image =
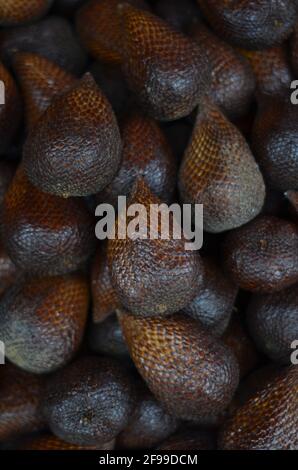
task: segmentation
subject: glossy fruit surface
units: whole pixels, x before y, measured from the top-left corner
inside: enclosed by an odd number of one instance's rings
[[[236,284],[243,289],[254,292],[267,293],[278,291],[296,283],[298,278],[298,233],[297,226],[292,223],[273,216],[262,216],[253,221],[245,226],[231,232],[226,237],[223,248],[223,262],[226,270]]]
[[[200,325],[194,320],[179,314],[169,317],[141,318],[123,311],[119,316],[121,326],[133,361],[152,392],[165,409],[175,416],[180,418],[197,422],[224,410],[231,400],[238,383],[238,365],[231,351],[218,340],[211,335]]]
[[[24,164],[27,175],[34,185],[47,192],[64,197],[89,195],[97,192],[104,188],[113,178],[120,163],[121,143],[120,135],[115,116],[109,103],[96,84],[91,75],[86,74],[77,84],[63,95],[56,99],[43,115],[35,129],[28,137],[24,150]]]
[[[210,100],[206,100],[199,110],[192,136],[185,153],[179,172],[179,188],[183,203],[204,204],[204,229],[209,232],[216,233],[235,228],[248,222],[258,215],[264,203],[265,193],[265,187],[262,175],[245,139],[238,130]]]
[[[31,274],[42,275],[49,275],[62,274],[76,270],[83,266],[95,249],[94,221],[83,200],[71,198],[67,199],[44,193],[32,185],[25,174],[22,165],[18,170],[5,196],[1,210],[0,232],[5,247],[9,255],[19,269]]]
[[[0,328],[5,345],[7,358],[21,368],[34,373],[48,373],[63,366],[72,358],[79,348],[83,335],[87,315],[88,303],[88,287],[83,276],[75,275],[28,280],[24,280],[14,285],[6,291],[0,302]]]
[[[153,239],[149,237],[149,223],[147,213],[150,214],[150,204],[161,204],[160,200],[153,195],[143,180],[138,180],[132,193],[129,204],[142,204],[146,209],[146,213],[142,212],[140,225],[145,227],[147,234],[147,238],[136,238],[133,234],[137,235],[138,229],[131,226],[131,235],[125,239],[117,237],[108,241],[108,255],[112,284],[122,305],[138,316],[165,315],[179,311],[193,299],[199,286],[202,282],[203,270],[202,262],[198,253],[185,248],[186,241],[183,235],[181,239],[174,239],[173,234],[174,226],[172,213],[169,225],[169,239],[161,239],[161,222],[159,217],[157,225],[157,237]],[[124,224],[123,212],[118,217],[117,230]]]
[[[95,445],[111,441],[127,425],[135,405],[135,401],[133,384],[127,372],[118,362],[112,359],[96,357],[85,357],[78,360],[54,376],[49,384],[44,403],[44,414],[53,433],[60,438],[70,443],[78,445]]]

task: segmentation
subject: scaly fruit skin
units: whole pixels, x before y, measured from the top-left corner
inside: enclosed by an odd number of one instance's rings
[[[59,450],[57,451],[65,450],[69,451],[82,450],[114,450],[114,440],[105,444],[100,445],[96,446],[82,446],[71,444],[66,442],[54,435],[48,433],[43,435],[29,438],[23,440],[19,446],[17,450],[27,450],[48,451]]]
[[[53,102],[41,117],[35,130],[31,132],[24,146],[24,164],[26,172],[31,182],[43,191],[63,197],[78,196],[86,196],[98,192],[111,182],[117,171],[121,156],[121,141],[120,134],[115,116],[109,103],[98,87],[90,74],[86,74],[74,87]]]
[[[16,284],[6,291],[0,302],[0,319],[1,339],[5,342],[7,358],[21,368],[30,372],[42,374],[51,372],[63,366],[74,356],[80,345],[84,330],[87,317],[88,303],[88,285],[82,276],[74,274],[66,276],[26,280]]]
[[[182,312],[201,322],[210,332],[216,336],[221,336],[227,327],[232,313],[234,304],[238,290],[237,286],[230,281],[212,259],[203,259],[204,269],[205,272],[202,286],[198,289],[198,293],[191,303],[181,310]]]
[[[9,145],[17,130],[20,122],[21,116],[21,99],[17,87],[13,78],[11,75],[0,61],[0,80],[4,83],[5,103],[0,105],[0,154],[4,153],[6,149]]]
[[[139,372],[152,392],[168,412],[179,418],[199,422],[224,410],[231,400],[238,384],[238,365],[234,356],[229,348],[211,335],[196,321],[178,314],[170,317],[141,318],[126,312],[121,312],[118,317],[132,358]]]
[[[122,139],[123,143],[122,160],[118,173],[112,182],[97,196],[97,200],[102,202],[109,203],[117,207],[118,197],[119,195],[128,197],[135,182],[138,177],[142,177],[152,192],[163,201],[167,202],[171,202],[176,184],[177,165],[175,158],[167,141],[159,126],[153,119],[146,117],[139,113],[134,113],[125,120],[122,129]]]
[[[200,430],[195,428],[178,432],[164,441],[158,448],[158,450],[167,450],[171,451],[178,450],[214,450],[216,447],[215,436],[211,431],[207,430]]]
[[[241,0],[237,1],[207,0],[197,0],[200,7],[205,17],[217,33],[224,39],[236,46],[251,49],[264,49],[281,43],[290,35],[295,23],[297,14],[293,0],[277,0],[273,2],[269,0],[262,1],[258,0]]]
[[[118,309],[121,304],[115,291],[112,285],[107,256],[107,243],[98,248],[92,265],[91,272],[92,307],[92,318],[95,323],[99,323],[103,321]]]
[[[161,201],[152,194],[142,178],[136,182],[128,204],[142,204],[147,211],[140,214],[140,227],[146,228],[147,238],[133,238],[137,234],[135,230],[124,239],[119,238],[118,231],[119,225],[123,230],[123,211],[118,217],[116,228],[116,238],[108,241],[108,257],[112,284],[122,305],[136,315],[145,316],[152,316],[167,315],[178,311],[190,302],[195,296],[203,278],[203,266],[198,252],[185,249],[186,240],[183,235],[180,239],[174,239],[173,232],[175,227],[172,213],[169,224],[169,239],[161,239],[161,216],[156,225],[158,238],[151,240],[149,230],[154,226],[154,220],[149,223],[150,213],[150,204],[160,205]],[[166,209],[162,209],[161,213],[167,217]]]
[[[50,381],[44,401],[44,414],[53,433],[58,437],[72,444],[88,446],[111,441],[126,427],[133,412],[135,404],[135,398],[134,385],[127,371],[123,369],[123,365],[112,359],[96,357],[83,357],[55,375]]]
[[[122,37],[124,53],[123,68],[129,86],[136,95],[144,110],[155,119],[163,121],[175,120],[188,115],[201,100],[208,87],[209,69],[206,59],[194,41],[188,38],[168,25],[161,19],[146,11],[138,10],[124,2],[121,8],[118,8],[122,23]]]
[[[67,199],[44,193],[32,185],[25,174],[21,164],[6,194],[1,208],[0,233],[5,247],[9,255],[17,267],[32,275],[51,275],[62,274],[77,270],[84,265],[95,249],[94,222],[93,216],[88,210],[83,200],[71,198]]]
[[[54,0],[0,0],[0,26],[12,26],[34,21],[45,15],[51,6]]]
[[[23,93],[23,97],[25,102],[26,120],[27,130],[33,129],[39,118],[57,96],[61,95],[74,85],[75,81],[75,77],[68,73],[52,62],[45,58],[36,54],[25,52],[17,52],[14,57],[14,67]]]
[[[227,235],[223,245],[223,265],[233,281],[241,288],[249,291],[263,293],[269,293],[282,290],[298,281],[298,230],[296,225],[290,222],[271,216],[261,216],[245,226],[231,232]]]
[[[0,245],[0,295],[2,295],[8,287],[10,287],[14,282],[16,278],[17,273],[17,269],[14,263],[13,263],[11,259],[4,248],[2,242]]]
[[[254,340],[256,345],[272,360],[282,364],[289,364],[291,355],[293,351],[291,347],[292,343],[298,338],[298,283],[280,292],[269,295],[257,296],[253,296],[248,308],[247,315],[247,321],[251,335]]]
[[[128,349],[124,340],[121,328],[117,319],[116,314],[111,314],[107,319],[100,323],[92,323],[89,328],[89,343],[90,349],[96,353],[101,355],[122,358],[128,358],[129,356]]]
[[[298,424],[298,405],[297,401],[298,393],[298,370],[297,366],[292,366],[283,369],[260,390],[235,412],[234,416],[225,424],[221,432],[219,440],[219,448],[226,450],[295,450],[298,446],[297,428]]]
[[[286,45],[282,45],[273,47],[269,49],[255,51],[241,50],[242,54],[248,59],[256,77],[257,87],[257,92],[263,94],[279,94],[284,92],[288,93],[293,77],[292,71],[288,59],[288,51]]]
[[[121,21],[118,14],[118,7],[124,2],[121,0],[90,0],[79,9],[76,16],[76,25],[78,33],[83,44],[90,54],[97,60],[113,64],[121,64],[123,60],[123,46],[121,26]],[[150,9],[144,0],[125,0],[129,3],[138,8],[145,9]]]
[[[20,52],[28,52],[37,54],[53,62],[68,72],[78,74],[82,74],[88,58],[74,34],[70,24],[66,19],[53,15],[33,24],[8,29],[1,33],[0,38],[0,51],[5,63],[11,64],[15,53]]]
[[[257,159],[263,171],[264,177],[272,187],[280,191],[286,191],[290,189],[298,189],[298,107],[292,104],[287,93],[284,95],[263,95],[259,97],[259,105],[258,112],[254,124],[252,136],[252,145]]]
[[[41,412],[41,399],[44,389],[44,383],[43,379],[34,375],[21,370],[9,363],[1,366],[0,383],[0,442],[15,438],[19,435],[43,430],[46,426],[44,419]]]
[[[218,38],[202,24],[196,24],[191,29],[191,36],[202,50],[202,54],[206,54],[210,63],[211,73],[211,85],[208,94],[213,101],[230,117],[235,118],[247,113],[248,109],[252,102],[255,85],[255,78],[252,70],[247,60],[241,56],[238,52]]]
[[[217,233],[238,227],[250,221],[260,213],[265,200],[265,187],[262,175],[246,141],[239,131],[209,99],[204,101],[199,111],[191,139],[185,152],[179,172],[179,186],[181,198],[184,203],[203,204],[204,208],[204,229],[209,232]]]
[[[117,448],[126,449],[146,449],[154,447],[172,434],[176,430],[178,423],[176,419],[165,411],[160,404],[146,387],[140,385],[138,396],[138,403],[129,424],[119,435],[116,442]]]

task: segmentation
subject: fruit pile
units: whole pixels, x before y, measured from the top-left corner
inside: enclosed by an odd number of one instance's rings
[[[298,106],[291,101],[291,83],[298,78],[298,5],[296,0],[241,0],[237,1],[205,0],[0,0],[0,77],[5,89],[5,103],[0,105],[0,340],[5,345],[6,364],[0,366],[0,449],[159,449],[169,450],[234,449],[298,449]],[[130,204],[204,204],[204,243],[201,251],[186,250],[185,239],[174,238],[172,218],[168,240],[161,239],[159,222],[157,239],[117,238],[99,242],[95,235],[97,204],[111,204],[116,210],[118,196],[126,196]]]

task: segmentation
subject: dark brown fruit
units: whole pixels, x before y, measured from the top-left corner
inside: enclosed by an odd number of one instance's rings
[[[289,201],[292,207],[295,214],[298,215],[298,190],[296,191],[290,191],[292,190],[285,192],[285,195]]]
[[[86,0],[56,0],[55,3],[55,8],[60,12],[64,14],[71,14],[76,11],[77,8],[81,6]]]
[[[209,61],[211,70],[211,83],[209,93],[210,98],[229,116],[234,118],[242,115],[247,112],[252,101],[255,84],[255,78],[252,70],[247,60],[242,57],[239,53],[230,46],[219,39],[200,22],[192,28],[191,32],[193,38],[206,56]]]
[[[200,14],[198,6],[191,0],[183,0],[181,3],[181,0],[157,0],[155,7],[155,13],[176,29],[181,31],[187,33],[190,25],[195,21],[198,21],[200,18]]]
[[[75,77],[71,75],[49,60],[39,55],[27,52],[17,52],[14,57],[14,66],[23,94],[23,98],[25,102],[26,120],[27,130],[33,129],[40,117],[55,98],[68,90],[75,82]]]
[[[118,7],[124,2],[121,0],[90,0],[77,12],[76,23],[78,33],[82,42],[90,54],[96,59],[107,63],[120,64],[123,60],[123,48],[121,22],[118,12]],[[126,3],[130,3],[138,8],[150,9],[144,0],[126,0]]]
[[[169,225],[169,239],[161,239],[161,221],[159,216],[157,227],[158,238],[152,240],[149,236],[149,230],[155,224],[152,220],[149,226],[150,210],[150,204],[158,204],[162,202],[152,194],[142,179],[137,181],[128,204],[142,204],[146,209],[146,213],[140,213],[140,228],[145,225],[147,233],[147,239],[141,238],[131,239],[138,234],[138,229],[134,226],[129,237],[122,239],[117,237],[108,241],[108,256],[112,283],[122,305],[136,315],[141,316],[154,316],[165,315],[176,312],[188,304],[195,296],[199,286],[202,282],[203,272],[202,262],[198,253],[185,248],[186,240],[183,235],[181,239],[173,239],[174,219],[172,213]],[[128,223],[127,227],[123,227],[123,212],[119,215],[116,227],[118,236],[119,227],[127,229],[132,222],[127,218]],[[166,208],[160,211],[165,214]]]
[[[84,201],[72,198],[65,199],[42,192],[31,184],[25,174],[22,165],[18,170],[9,189],[6,194],[1,209],[0,233],[5,247],[10,257],[20,269],[31,274],[42,275],[62,274],[73,271],[83,266],[95,249],[94,222],[93,216],[89,212]]]
[[[198,293],[191,303],[181,310],[182,312],[201,322],[211,333],[217,336],[221,336],[227,327],[231,316],[238,289],[224,274],[212,259],[203,259],[205,275],[204,273],[203,285],[198,289]]]
[[[4,103],[5,104],[0,104],[0,154],[3,154],[17,131],[20,122],[21,114],[21,101],[17,87],[13,78],[1,62],[0,63],[0,81],[3,82],[4,86],[1,90],[1,103],[2,103],[3,98],[2,94],[4,93]]]
[[[51,429],[56,436],[72,444],[90,446],[111,441],[126,427],[134,409],[135,401],[133,384],[128,373],[121,364],[112,359],[93,357],[83,357],[58,373],[51,379],[44,402],[44,413]]]
[[[111,182],[117,171],[120,162],[121,150],[121,142],[119,129],[112,108],[96,84],[91,75],[87,74],[75,86],[54,101],[41,117],[36,128],[29,136],[24,148],[24,163],[27,174],[32,183],[44,191],[64,197],[89,195],[98,192]]]
[[[190,430],[180,431],[167,439],[157,448],[164,451],[168,450],[170,451],[181,450],[185,451],[186,450],[214,450],[216,447],[216,442],[214,434],[210,431],[205,430],[189,429]]]
[[[122,331],[117,318],[115,314],[108,316],[110,317],[98,324],[92,323],[89,330],[89,343],[91,350],[97,353],[107,356],[112,356],[121,358],[126,357],[129,355],[127,347],[123,337]]]
[[[6,289],[12,285],[16,279],[17,269],[15,265],[12,261],[10,257],[9,257],[2,244],[0,244],[0,296],[4,293]]]
[[[298,22],[296,22],[296,27],[295,25],[294,33],[292,37],[291,46],[291,54],[292,64],[294,71],[297,76],[298,72]]]
[[[0,204],[2,204],[5,194],[12,180],[15,173],[16,167],[13,163],[5,161],[0,161]]]
[[[45,423],[41,411],[41,401],[43,394],[43,390],[44,384],[42,379],[19,369],[11,364],[1,365],[0,384],[0,442],[13,439],[19,435],[45,429]]]
[[[38,373],[48,373],[66,364],[74,355],[78,349],[83,335],[87,316],[88,302],[88,286],[83,277],[79,275],[67,275],[69,276],[26,280],[18,283],[6,291],[0,302],[0,321],[1,339],[5,342],[7,359],[29,372]]]
[[[220,0],[197,0],[200,7],[207,20],[219,35],[236,46],[238,46],[249,49],[263,49],[283,42],[290,34],[294,26],[296,17],[296,9],[292,0],[277,0],[273,2],[270,0],[261,1],[257,0],[224,1]]]
[[[298,408],[297,404],[298,390],[298,368],[294,366],[282,369],[275,378],[271,380],[241,407],[236,412],[232,418],[224,425],[219,441],[219,448],[229,450],[293,450],[297,449],[298,443],[297,431],[298,419]]]
[[[33,24],[9,29],[1,33],[0,40],[0,52],[5,62],[11,63],[15,53],[22,51],[37,54],[48,59],[56,64],[66,71],[79,74],[83,72],[86,62],[86,55],[74,34],[69,22],[63,18],[56,16],[49,16],[41,21]]]
[[[43,434],[43,435],[26,439],[19,445],[18,450],[57,451],[64,451],[95,450],[114,450],[114,440],[109,442],[105,444],[94,446],[81,446],[68,443],[57,437],[51,434]]]
[[[247,333],[242,324],[239,317],[238,311],[233,317],[227,329],[222,338],[222,340],[233,352],[238,362],[240,371],[240,378],[246,376],[249,372],[255,368],[258,363],[258,354],[256,350],[255,346],[253,342]]]
[[[260,97],[258,113],[254,125],[252,142],[256,157],[263,171],[265,178],[272,187],[278,190],[285,191],[292,189],[298,189],[298,107],[292,104],[289,97],[289,92],[284,96],[276,96],[268,95]]]
[[[183,203],[204,204],[204,229],[209,232],[217,233],[243,225],[258,215],[262,208],[265,196],[265,187],[262,175],[246,141],[239,131],[210,100],[205,100],[198,115],[192,137],[184,155],[179,174],[179,188]]]
[[[253,221],[245,226],[231,232],[226,237],[223,248],[223,262],[226,270],[236,284],[243,289],[254,292],[267,293],[278,291],[298,282],[298,230],[297,226],[290,222],[271,216],[262,216]]]
[[[263,295],[253,296],[248,308],[247,315],[247,320],[250,332],[257,346],[263,352],[272,360],[282,364],[289,364],[293,350],[291,346],[294,341],[298,339],[298,283],[280,292],[268,295]]]
[[[192,319],[179,314],[169,317],[141,318],[123,311],[119,316],[121,326],[132,358],[139,372],[152,392],[168,412],[179,418],[199,422],[224,410],[231,400],[238,384],[238,365],[230,349],[207,332],[199,323]]]
[[[99,323],[106,319],[110,315],[121,305],[117,295],[112,285],[107,258],[107,246],[105,243],[97,250],[91,270],[91,279],[92,301],[93,306],[92,311],[92,318],[95,323]]]
[[[208,86],[209,74],[209,68],[205,56],[193,41],[174,29],[158,17],[146,11],[139,10],[123,2],[122,8],[117,8],[122,22],[124,55],[123,67],[127,81],[131,89],[136,95],[143,107],[153,118],[164,121],[175,120],[188,115],[201,100]]]
[[[123,143],[122,162],[118,173],[114,179],[102,192],[98,194],[98,201],[112,204],[117,208],[118,196],[126,196],[128,197],[137,178],[142,177],[152,192],[163,201],[167,202],[171,202],[176,184],[176,178],[177,168],[176,161],[170,147],[157,123],[150,118],[146,117],[139,113],[135,113],[126,119],[122,127],[122,139]]]
[[[12,26],[34,21],[45,15],[51,6],[54,0],[0,0],[0,26]]]
[[[117,447],[124,449],[146,449],[154,447],[165,439],[176,430],[178,424],[176,419],[165,411],[147,388],[143,387],[139,391],[138,403],[129,424],[120,434],[117,439]]]
[[[242,50],[243,55],[248,59],[256,77],[257,87],[257,91],[260,93],[274,94],[286,92],[289,92],[291,81],[293,80],[293,76],[288,59],[288,52],[285,44],[268,49],[256,51],[246,51]]]

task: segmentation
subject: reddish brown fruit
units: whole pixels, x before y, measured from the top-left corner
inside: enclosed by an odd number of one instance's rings
[[[237,312],[232,319],[227,329],[222,338],[222,340],[233,352],[238,362],[240,371],[240,376],[241,378],[247,375],[250,371],[254,369],[258,363],[258,354],[256,350],[255,346],[253,342],[243,327],[239,318],[239,313]]]
[[[162,443],[157,449],[165,451],[186,450],[213,450],[216,448],[215,435],[210,431],[204,430],[190,429],[188,430],[180,431],[169,438]]]
[[[15,438],[20,435],[41,430],[45,428],[45,423],[41,411],[41,401],[43,394],[43,390],[44,384],[43,379],[23,371],[11,364],[6,364],[1,366],[0,399],[0,442]]]
[[[274,94],[289,90],[293,77],[288,58],[288,52],[285,44],[268,49],[256,51],[241,50],[242,53],[249,61],[256,77],[257,87],[257,91],[261,93]]]
[[[291,355],[293,351],[291,345],[298,337],[298,284],[273,294],[260,296],[253,296],[248,308],[247,315],[247,321],[251,335],[259,349],[267,355],[272,360],[282,364],[290,364],[291,359]]]
[[[137,181],[128,204],[142,204],[146,209],[146,213],[140,213],[140,227],[145,226],[148,237],[132,239],[139,234],[134,224],[130,237],[125,239],[117,238],[109,240],[108,249],[108,254],[112,284],[122,305],[136,315],[143,316],[165,315],[179,311],[193,299],[202,281],[203,271],[202,262],[198,253],[185,248],[186,241],[183,235],[181,239],[173,239],[174,220],[172,213],[169,225],[169,239],[161,239],[161,221],[159,216],[157,227],[158,238],[152,240],[149,236],[149,230],[155,224],[152,220],[149,226],[150,204],[160,204],[159,198],[154,197],[145,183],[142,179]],[[119,224],[123,230],[123,211],[118,218],[116,235],[118,235]],[[128,216],[128,223],[126,229],[131,229]]]
[[[53,433],[58,437],[70,443],[82,446],[96,446],[100,443],[107,443],[116,437],[127,425],[134,409],[135,403],[134,385],[128,373],[121,364],[112,359],[95,357],[83,357],[66,368],[54,375],[50,381],[44,402],[44,414]]]
[[[34,21],[45,15],[51,6],[54,0],[0,0],[0,26],[12,26]]]
[[[82,446],[71,444],[61,439],[54,435],[50,434],[43,434],[43,435],[26,439],[18,446],[18,450],[22,450],[53,451],[57,450],[59,451],[63,450],[67,451],[92,450],[114,450],[114,440],[102,445],[94,446]]]
[[[54,98],[66,92],[75,82],[75,77],[66,72],[57,65],[38,55],[26,52],[17,52],[14,58],[14,65],[23,94],[25,105],[27,130],[33,129],[39,118],[52,102]]]
[[[293,0],[262,1],[256,0],[225,1],[219,0],[197,0],[200,7],[207,20],[219,35],[236,46],[252,49],[264,49],[283,42],[290,34],[294,26],[297,14]]]
[[[298,405],[297,401],[298,393],[298,369],[295,365],[281,370],[274,379],[269,380],[265,386],[258,391],[241,407],[236,412],[232,417],[224,426],[221,432],[219,443],[219,448],[229,450],[293,450],[297,449],[298,443],[297,431],[298,419]]]
[[[152,192],[163,201],[167,202],[171,202],[176,184],[176,179],[177,167],[175,158],[166,139],[157,123],[153,120],[138,113],[135,113],[126,119],[122,128],[122,139],[123,143],[122,162],[118,173],[112,182],[102,192],[98,194],[98,201],[112,204],[117,207],[118,195],[128,196],[137,178],[142,177]]]
[[[204,273],[203,285],[200,287],[196,296],[191,303],[181,310],[182,312],[201,322],[211,333],[217,336],[221,336],[227,327],[231,316],[238,289],[224,274],[212,259],[203,259],[205,275]]]
[[[25,280],[11,287],[2,297],[0,305],[0,321],[1,337],[5,344],[7,358],[20,367],[30,372],[37,373],[48,373],[66,364],[74,355],[78,349],[83,335],[87,316],[88,302],[88,286],[84,278],[79,275],[67,275],[69,276]]]
[[[16,278],[17,270],[15,265],[12,261],[10,257],[9,257],[2,244],[0,244],[0,295],[2,295],[8,287],[10,287],[14,282]]]
[[[259,106],[253,130],[252,143],[256,157],[263,171],[264,176],[270,185],[274,188],[281,191],[286,191],[290,189],[298,189],[298,106],[293,105],[290,100],[287,92],[286,94],[281,96],[263,95],[259,98]]]
[[[210,100],[206,100],[200,109],[193,132],[192,137],[184,155],[179,174],[179,188],[183,203],[204,204],[204,230],[215,233],[225,231],[245,224],[258,215],[262,208],[265,196],[265,187],[262,175],[246,141],[239,131]]]
[[[0,51],[5,63],[12,63],[14,55],[18,52],[30,52],[41,56],[49,60],[70,73],[81,74],[85,67],[87,59],[86,55],[79,42],[74,34],[70,24],[66,19],[56,16],[49,16],[39,22],[23,26],[8,29],[2,32],[0,39]]]
[[[88,51],[95,59],[109,63],[120,64],[123,60],[123,48],[121,22],[118,12],[118,7],[123,3],[122,0],[90,0],[77,12],[76,21],[77,30],[81,40]],[[144,0],[126,0],[126,2],[131,4],[138,8],[149,9]]]
[[[118,9],[122,23],[124,55],[123,68],[129,85],[146,111],[156,119],[164,121],[175,120],[188,115],[201,100],[208,86],[209,68],[206,59],[195,42],[173,29],[162,20],[149,12],[136,9],[124,2]]]
[[[146,387],[140,387],[138,399],[138,403],[129,424],[120,434],[117,439],[117,447],[124,449],[146,449],[154,447],[165,439],[176,430],[178,424],[176,419],[165,412],[161,405]]]
[[[62,274],[73,271],[83,266],[95,249],[94,222],[93,217],[89,212],[84,201],[77,199],[65,199],[41,192],[30,183],[21,166],[18,170],[10,187],[5,196],[1,211],[0,233],[5,247],[10,257],[20,269],[31,274],[46,275]]]
[[[268,293],[281,290],[297,282],[298,280],[298,229],[296,225],[290,222],[271,216],[262,216],[253,221],[245,226],[231,232],[226,237],[223,248],[223,261],[225,268],[234,282],[242,288],[253,292]]]
[[[5,194],[12,180],[15,173],[16,167],[13,163],[5,161],[1,161],[0,164],[0,205],[2,204]]]
[[[76,85],[63,95],[57,98],[44,113],[36,128],[30,135],[24,147],[24,161],[25,169],[31,182],[44,191],[63,197],[88,195],[100,191],[112,180],[116,173],[120,162],[121,150],[121,143],[120,134],[115,116],[109,103],[97,86],[91,75],[87,74]]]
[[[209,61],[211,70],[211,83],[210,90],[208,94],[213,101],[229,116],[234,118],[246,114],[252,101],[255,85],[255,78],[252,70],[247,60],[242,57],[237,51],[219,39],[201,23],[194,25],[191,31],[193,39],[196,41]]]
[[[93,303],[92,315],[94,323],[99,323],[106,319],[110,315],[115,312],[116,309],[120,307],[120,302],[111,282],[107,257],[107,245],[105,244],[98,249],[92,266],[91,273],[92,305]]]
[[[238,365],[231,351],[218,340],[211,335],[196,321],[178,314],[167,318],[158,317],[152,318],[141,318],[124,311],[119,316],[120,323],[132,358],[139,372],[152,392],[168,412],[179,418],[199,422],[224,410],[231,400],[238,384]]]
[[[21,116],[21,103],[19,93],[13,78],[8,71],[0,61],[0,79],[4,85],[4,89],[1,89],[1,96],[4,91],[5,100],[4,104],[0,104],[0,153],[3,153],[10,143],[16,132],[17,131]],[[3,98],[1,97],[1,103]]]

